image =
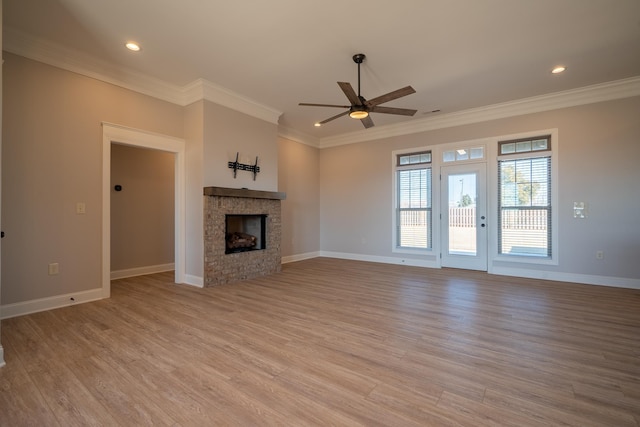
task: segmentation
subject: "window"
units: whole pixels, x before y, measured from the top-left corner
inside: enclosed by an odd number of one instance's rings
[[[550,135],[522,140],[499,142],[499,151],[502,156],[498,159],[498,207],[499,211],[498,244],[498,252],[503,255],[511,255],[544,258],[552,258],[551,173],[551,153],[544,155],[538,151],[550,151]]]
[[[519,153],[550,150],[550,134],[542,137],[530,138],[499,142],[499,154],[501,155]]]
[[[397,165],[399,166],[431,163],[431,152],[421,152],[419,153],[404,154],[397,156],[398,162],[397,160]]]
[[[470,148],[464,147],[456,148],[458,149],[447,150],[443,152],[442,160],[445,163],[455,162],[467,160],[480,160],[484,158],[484,147],[479,146]]]
[[[430,151],[397,155],[396,170],[396,180],[397,184],[396,195],[396,244],[397,248],[432,249],[432,205],[431,200],[432,188],[431,155]]]

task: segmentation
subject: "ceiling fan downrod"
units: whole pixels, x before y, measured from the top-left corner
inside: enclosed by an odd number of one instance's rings
[[[362,102],[360,82],[361,81],[360,72],[360,64],[363,63],[364,59],[366,58],[365,54],[361,53],[357,54],[356,54],[352,57],[354,62],[357,64],[358,70],[358,97]]]

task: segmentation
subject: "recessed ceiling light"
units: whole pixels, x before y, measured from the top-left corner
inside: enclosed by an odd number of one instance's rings
[[[567,69],[566,68],[565,66],[555,66],[557,67],[553,68],[551,72],[554,74],[558,74],[563,72]]]
[[[317,122],[315,123],[314,124],[315,127],[320,127],[321,125],[321,123]]]
[[[133,42],[129,42],[125,44],[126,48],[132,51],[134,51],[136,52],[141,50],[141,48],[137,43]]]

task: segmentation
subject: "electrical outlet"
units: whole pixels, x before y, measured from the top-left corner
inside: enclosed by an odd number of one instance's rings
[[[59,274],[59,264],[57,263],[50,263],[48,266],[48,274],[51,275],[55,275]]]
[[[603,258],[604,260],[604,252],[601,250],[600,250],[596,252],[596,259],[602,260]]]
[[[85,214],[86,212],[86,204],[83,202],[78,202],[76,206],[76,213],[79,214]]]

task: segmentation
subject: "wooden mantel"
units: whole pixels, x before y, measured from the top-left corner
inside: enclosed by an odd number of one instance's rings
[[[267,191],[251,190],[244,188],[239,189],[219,187],[204,187],[204,195],[207,196],[232,197],[246,198],[263,199],[283,200],[286,199],[286,193],[282,192],[271,192]]]

